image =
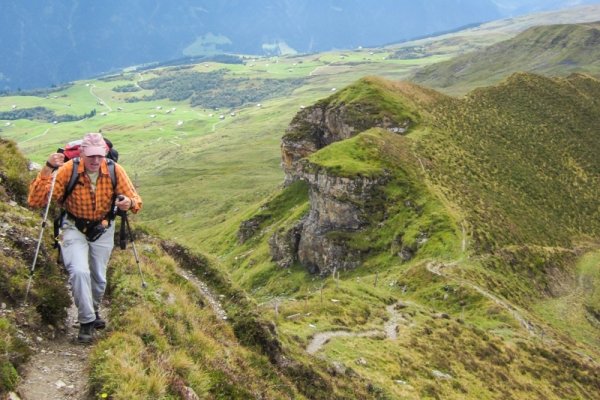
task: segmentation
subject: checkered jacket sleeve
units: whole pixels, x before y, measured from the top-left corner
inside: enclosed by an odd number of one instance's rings
[[[111,210],[114,192],[133,199],[135,205],[131,212],[136,213],[142,208],[142,199],[137,193],[127,174],[119,164],[115,164],[115,173],[117,180],[117,185],[114,190],[106,162],[104,162],[101,167],[95,191],[92,190],[92,182],[84,172],[84,165],[80,162],[78,171],[79,177],[72,192],[65,201],[64,206],[68,212],[78,218],[83,218],[96,221],[103,219]],[[29,205],[33,207],[42,207],[46,205],[49,191],[51,186],[52,176],[45,177],[40,174],[30,185]],[[57,176],[53,193],[52,200],[57,201],[62,198],[72,174],[74,164],[70,160],[56,172]]]

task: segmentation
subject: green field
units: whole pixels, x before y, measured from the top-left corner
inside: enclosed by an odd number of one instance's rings
[[[192,247],[211,252],[210,243],[219,233],[238,225],[247,209],[258,204],[283,182],[283,173],[280,167],[279,141],[290,121],[302,105],[307,106],[366,75],[374,74],[400,80],[418,68],[448,58],[432,57],[420,60],[382,60],[390,53],[361,50],[293,57],[292,56],[248,59],[246,65],[201,64],[188,71],[209,72],[224,68],[228,70],[226,77],[258,79],[269,78],[305,78],[305,84],[286,97],[272,99],[256,104],[246,104],[240,108],[215,110],[190,106],[188,101],[157,100],[128,103],[127,98],[152,94],[147,90],[130,93],[113,92],[112,88],[158,77],[150,71],[135,74],[135,80],[105,82],[98,80],[79,81],[65,91],[53,93],[48,98],[29,96],[0,97],[0,112],[10,111],[13,104],[19,109],[42,106],[61,114],[81,115],[95,109],[98,115],[86,120],[55,124],[39,121],[0,121],[1,136],[15,140],[21,150],[37,163],[43,163],[49,154],[70,141],[80,139],[85,132],[100,131],[114,143],[120,154],[120,160],[133,180],[136,174],[140,193],[144,201],[144,210],[136,219],[165,236]],[[218,119],[222,113],[226,119]]]

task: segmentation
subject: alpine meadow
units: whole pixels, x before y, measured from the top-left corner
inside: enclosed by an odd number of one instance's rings
[[[149,399],[600,399],[600,56],[600,4],[498,20],[429,37],[377,47],[274,55],[220,54],[193,61],[183,59],[133,66],[103,76],[42,88],[0,93],[0,398]],[[99,132],[112,143],[143,201],[143,211],[129,217],[132,227],[123,250],[116,232],[102,312],[108,324],[87,347],[75,344],[77,312],[64,267],[56,261],[51,222],[61,210],[53,203],[43,224],[44,211],[27,206],[29,185],[51,153],[88,132]]]

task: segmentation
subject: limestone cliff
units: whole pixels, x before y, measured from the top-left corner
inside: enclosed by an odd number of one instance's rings
[[[286,186],[302,178],[298,161],[333,143],[348,139],[371,128],[378,127],[396,133],[405,133],[419,122],[420,117],[413,103],[408,100],[409,96],[400,96],[392,99],[386,98],[386,90],[379,86],[382,82],[377,78],[367,77],[348,87],[334,95],[313,105],[299,112],[294,118],[286,130],[281,142],[282,158],[282,166],[286,174],[284,183]],[[396,91],[405,92],[406,88],[393,87]],[[363,93],[367,85],[370,97]]]
[[[303,225],[298,244],[298,260],[312,273],[327,275],[335,270],[356,268],[360,263],[360,251],[350,249],[343,239],[343,233],[350,233],[357,232],[370,223],[365,216],[373,206],[371,201],[376,188],[386,184],[386,176],[372,178],[357,176],[352,178],[333,176],[325,169],[318,169],[313,173],[314,166],[309,163],[305,163],[303,179],[309,182],[310,211]]]

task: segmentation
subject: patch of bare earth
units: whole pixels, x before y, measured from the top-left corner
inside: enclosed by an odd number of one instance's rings
[[[20,367],[21,380],[16,391],[21,400],[49,400],[60,399],[87,400],[93,398],[88,387],[89,371],[88,358],[93,346],[77,344],[77,336],[79,329],[76,306],[72,305],[68,310],[66,319],[56,327],[48,325],[42,326],[35,329],[25,326],[19,327],[19,335],[30,347],[33,354],[27,363]],[[103,336],[103,331],[96,330],[95,335],[96,341]]]

